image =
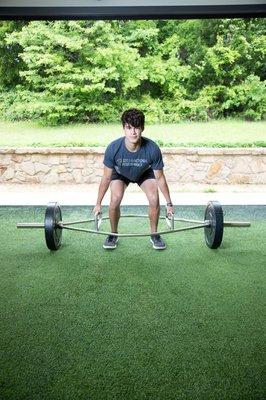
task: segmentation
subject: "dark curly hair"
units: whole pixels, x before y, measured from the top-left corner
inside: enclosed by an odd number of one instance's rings
[[[140,128],[144,129],[145,121],[145,117],[143,112],[137,109],[133,108],[123,112],[121,119],[123,127],[124,127],[126,123],[136,128]]]

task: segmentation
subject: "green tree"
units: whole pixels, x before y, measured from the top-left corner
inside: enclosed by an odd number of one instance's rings
[[[121,35],[114,33],[110,23],[102,21],[93,22],[83,21],[68,21],[46,22],[34,21],[23,28],[21,32],[13,32],[6,41],[11,44],[19,44],[23,49],[20,56],[25,66],[19,73],[24,83],[16,87],[21,93],[10,113],[14,116],[27,118],[32,117],[40,118],[52,124],[60,122],[75,121],[86,121],[109,120],[111,109],[110,100],[118,93],[125,95],[131,89],[139,85],[142,73],[137,61],[140,56],[137,50],[123,42]]]
[[[16,44],[7,44],[5,40],[12,32],[19,32],[26,24],[26,22],[20,21],[0,21],[0,88],[5,89],[9,89],[13,87],[20,82],[20,78],[19,71],[23,68],[22,61],[18,54],[21,50],[20,45]]]
[[[177,122],[182,119],[201,120],[231,116],[238,116],[256,120],[264,118],[266,51],[266,29],[264,19],[249,19],[122,21],[35,21],[28,23],[2,23],[0,33],[1,50],[3,55],[0,64],[0,79],[2,90],[0,94],[0,114],[11,119],[35,119],[44,123],[55,124],[80,121],[91,122],[116,121],[123,110],[128,107],[138,106],[146,112],[148,122]]]

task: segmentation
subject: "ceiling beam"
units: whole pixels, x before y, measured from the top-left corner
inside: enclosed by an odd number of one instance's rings
[[[249,4],[215,5],[202,5],[198,6],[194,5],[182,6],[100,6],[96,7],[84,6],[74,6],[32,7],[0,6],[0,19],[5,20],[42,20],[73,19],[110,20],[121,19],[125,20],[132,19],[173,19],[196,18],[202,19],[207,18],[233,18],[266,17],[266,3],[254,4]]]

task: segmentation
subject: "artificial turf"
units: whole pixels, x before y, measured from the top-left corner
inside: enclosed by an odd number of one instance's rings
[[[127,399],[143,400],[196,399],[265,399],[263,375],[265,338],[264,334],[265,280],[266,251],[265,247],[266,227],[266,207],[229,207],[224,207],[227,219],[251,220],[251,228],[236,229],[226,228],[221,248],[212,251],[205,246],[202,229],[164,236],[168,248],[161,252],[153,250],[148,238],[120,238],[117,250],[107,251],[102,248],[103,236],[67,231],[63,231],[63,244],[57,252],[49,252],[44,243],[44,233],[39,230],[16,230],[16,222],[43,221],[44,207],[0,207],[1,230],[0,305],[1,320],[0,331],[0,398],[17,400],[72,399],[92,400]],[[64,220],[85,219],[91,209],[82,207],[62,207]],[[124,232],[148,231],[148,221],[123,219],[120,226]],[[175,207],[180,217],[203,218],[203,207]],[[124,212],[143,213],[146,209],[125,207]],[[108,229],[108,220],[101,229]],[[165,229],[163,220],[160,226]]]

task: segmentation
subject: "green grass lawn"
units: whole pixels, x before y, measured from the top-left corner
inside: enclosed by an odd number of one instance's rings
[[[147,126],[144,131],[143,135],[151,138],[156,141],[161,145],[170,146],[235,146],[266,146],[266,121],[256,122],[249,122],[234,120],[218,120],[220,121],[202,122],[186,122],[178,124],[168,124]],[[105,146],[111,141],[123,135],[122,125],[84,124],[69,125],[58,127],[41,127],[31,122],[8,122],[0,121],[0,147],[51,146]]]
[[[121,399],[181,400],[196,399],[209,400],[264,399],[263,369],[265,285],[265,247],[262,239],[266,237],[266,220],[265,207],[230,207],[225,208],[226,219],[251,220],[251,228],[235,229],[227,228],[220,249],[210,250],[204,243],[203,232],[199,230],[164,236],[168,246],[163,252],[153,250],[147,238],[120,238],[117,250],[107,251],[102,248],[103,236],[67,231],[63,232],[63,245],[57,252],[49,252],[44,243],[44,232],[39,230],[16,230],[16,222],[43,221],[44,207],[0,207],[1,230],[0,307],[1,312],[0,375],[1,399],[42,399],[59,399],[106,400]],[[62,207],[64,220],[85,219],[93,208],[78,207]],[[147,231],[147,221],[123,219],[121,223],[121,231]],[[203,218],[203,207],[178,207],[177,213],[180,217]],[[146,213],[146,209],[124,207],[123,212]],[[101,229],[108,229],[108,220]]]

